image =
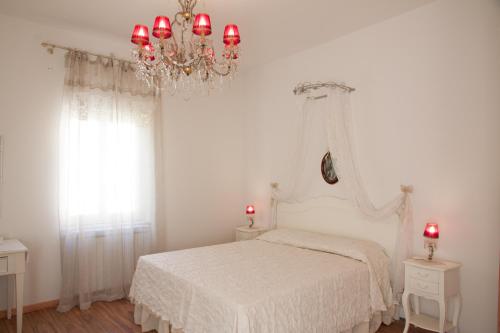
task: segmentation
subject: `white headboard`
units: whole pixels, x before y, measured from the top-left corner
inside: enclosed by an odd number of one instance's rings
[[[290,203],[282,202],[278,203],[277,214],[277,228],[292,228],[360,239],[374,241],[382,245],[391,258],[395,250],[399,220],[397,215],[395,214],[389,218],[378,220],[374,220],[364,215],[348,200],[344,200],[332,197],[320,197],[297,203]]]

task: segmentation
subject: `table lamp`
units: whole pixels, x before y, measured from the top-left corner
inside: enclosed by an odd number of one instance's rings
[[[434,252],[437,248],[437,240],[439,237],[439,228],[437,223],[427,223],[424,230],[423,236],[425,237],[424,242],[424,248],[427,248],[429,253],[428,254],[428,260],[432,260]]]
[[[246,208],[246,215],[250,224],[249,223],[249,228],[252,228],[254,224],[254,221],[255,209],[253,205],[247,205]]]

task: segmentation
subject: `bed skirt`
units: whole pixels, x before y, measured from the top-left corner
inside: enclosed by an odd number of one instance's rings
[[[146,305],[138,304],[134,304],[134,320],[135,324],[140,325],[143,333],[155,330],[159,333],[184,333],[182,328],[176,328],[171,326],[169,321],[162,319],[151,311]],[[382,313],[376,313],[369,322],[363,322],[348,330],[341,332],[342,333],[375,333],[382,323]]]

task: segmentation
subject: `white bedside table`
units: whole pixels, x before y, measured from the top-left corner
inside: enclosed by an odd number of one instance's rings
[[[23,283],[28,250],[20,241],[12,239],[14,240],[5,240],[0,243],[0,276],[9,275],[15,275],[16,294],[17,326],[17,332],[22,333],[23,302]],[[9,276],[8,285],[7,314],[9,320],[11,317],[11,296],[10,298],[11,281]]]
[[[247,226],[241,226],[237,228],[235,232],[236,236],[236,241],[249,240],[256,238],[258,236],[263,233],[267,231],[267,229],[265,228],[254,226],[251,229]]]
[[[459,281],[459,270],[461,264],[453,262],[438,260],[427,261],[425,259],[414,258],[404,261],[405,267],[405,288],[402,301],[406,319],[404,333],[408,332],[410,324],[429,330],[442,333],[454,330],[458,333],[458,321],[461,305],[461,299]],[[439,319],[420,313],[419,297],[437,301],[439,304]],[[447,304],[450,299],[454,301],[452,321],[446,320],[446,312]],[[415,308],[413,313],[410,307],[410,295],[415,296]]]

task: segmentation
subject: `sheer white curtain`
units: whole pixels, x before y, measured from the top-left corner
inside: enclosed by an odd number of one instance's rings
[[[412,248],[413,215],[410,196],[412,190],[411,186],[401,186],[401,193],[382,207],[375,207],[366,191],[360,174],[356,157],[352,128],[350,101],[350,95],[341,89],[324,89],[328,96],[326,101],[317,101],[305,98],[298,128],[298,135],[297,150],[294,157],[288,183],[283,186],[276,184],[272,184],[272,215],[271,227],[275,227],[277,222],[277,206],[279,202],[294,202],[317,196],[340,196],[334,187],[325,188],[317,187],[311,190],[311,180],[318,171],[316,164],[314,169],[307,168],[305,162],[312,146],[310,142],[314,132],[324,131],[325,137],[325,149],[331,152],[334,159],[334,168],[339,177],[344,192],[341,197],[345,196],[353,202],[362,213],[373,218],[373,222],[396,213],[400,219],[399,232],[395,251],[395,255],[392,259],[391,279],[394,296],[394,303],[398,305],[404,286],[404,267],[402,261],[410,256]],[[318,122],[313,123],[315,116]]]
[[[91,60],[85,53],[71,51],[66,54],[66,72],[60,130],[60,162],[59,193],[62,270],[62,288],[58,311],[66,311],[78,304],[82,309],[88,308],[93,301],[102,300],[109,301],[125,297],[128,293],[138,256],[152,252],[155,244],[157,214],[156,203],[157,195],[156,182],[159,160],[156,156],[159,150],[157,142],[159,118],[158,97],[155,92],[137,80],[129,63],[97,57]]]

